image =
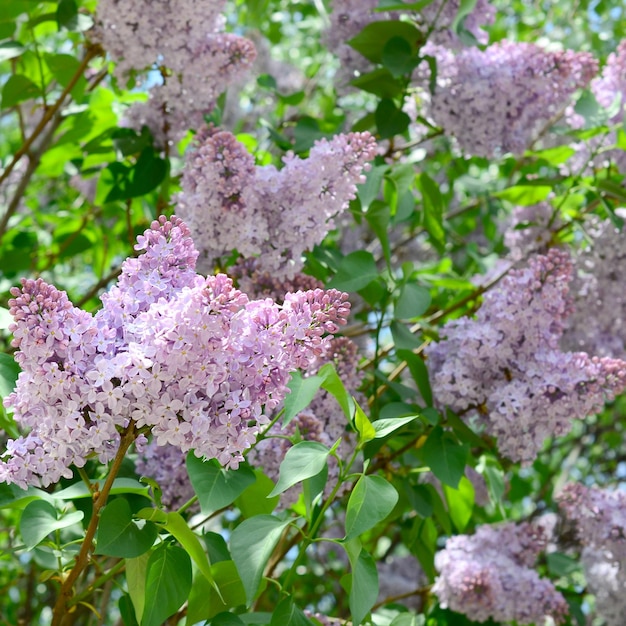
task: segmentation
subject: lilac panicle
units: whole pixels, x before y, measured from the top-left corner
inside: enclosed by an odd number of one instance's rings
[[[179,218],[159,218],[138,240],[136,249],[144,254],[125,262],[117,285],[103,297],[103,308],[94,316],[72,306],[66,294],[40,280],[24,280],[21,289],[14,288],[10,302],[17,362],[23,367],[15,390],[4,402],[13,408],[17,424],[31,431],[24,437],[9,442],[0,467],[0,481],[45,486],[68,474],[70,465],[82,466],[91,454],[106,462],[116,453],[120,430],[133,420],[138,428],[148,427],[159,445],[172,444],[184,453],[193,450],[198,457],[217,458],[222,465],[235,468],[267,419],[262,407],[271,412],[285,398],[290,370],[307,365],[327,349],[327,333],[334,333],[350,313],[347,295],[336,290],[300,292],[287,296],[282,307],[269,299],[253,301],[233,287],[231,279],[222,274],[205,278],[195,273],[196,252],[187,227]]]
[[[199,268],[208,271],[218,258],[235,250],[245,258],[256,256],[258,272],[268,272],[277,278],[292,278],[302,267],[302,253],[320,242],[334,226],[332,218],[347,208],[349,201],[355,197],[356,184],[364,181],[363,171],[370,167],[367,163],[376,154],[376,143],[369,133],[351,133],[317,141],[306,160],[289,153],[283,158],[284,166],[280,171],[272,166],[255,166],[253,159],[230,132],[209,130],[201,133],[196,149],[188,154],[182,182],[183,191],[178,197],[177,211],[189,224],[200,253]]]
[[[546,617],[552,617],[556,623],[563,623],[568,613],[568,606],[565,600],[549,580],[541,578],[532,568],[539,553],[545,549],[546,539],[543,529],[528,523],[518,524],[508,523],[497,527],[485,525],[478,528],[473,536],[459,535],[447,540],[445,549],[435,555],[435,566],[439,574],[432,589],[441,606],[463,614],[472,620],[483,622],[492,619],[498,622],[516,621],[520,625],[544,623]]]
[[[582,352],[563,352],[559,346],[566,318],[572,312],[567,290],[572,274],[572,265],[567,252],[552,248],[546,256],[538,255],[531,259],[527,268],[512,271],[494,288],[487,293],[475,319],[463,318],[449,322],[442,328],[442,340],[432,344],[426,349],[434,392],[439,402],[475,420],[497,439],[500,452],[511,460],[529,464],[534,460],[544,440],[550,436],[560,436],[570,431],[572,419],[582,419],[601,410],[605,402],[623,391],[626,385],[626,362],[616,359],[592,357]]]

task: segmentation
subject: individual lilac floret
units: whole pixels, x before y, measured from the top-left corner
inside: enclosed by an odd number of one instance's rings
[[[344,210],[355,196],[356,184],[364,181],[363,172],[376,152],[376,143],[369,133],[352,133],[318,141],[311,150],[308,158],[301,159],[292,154],[284,156],[284,166],[280,171],[272,166],[255,166],[253,158],[231,133],[209,129],[201,134],[197,148],[188,154],[177,209],[189,224],[201,253],[199,264],[201,270],[209,270],[220,257],[235,250],[244,257],[257,256],[257,271],[270,273],[277,278],[292,278],[302,267],[302,253],[320,242],[334,226],[333,217]]]
[[[576,251],[574,258],[575,275],[571,286],[574,308],[572,315],[568,318],[561,344],[565,349],[584,350],[602,356],[609,356],[626,359],[626,293],[624,289],[623,276],[626,269],[626,233],[622,230],[617,229],[610,219],[601,221],[593,217],[585,226],[585,231],[590,240],[587,246]],[[623,209],[618,209],[618,215],[625,217],[626,213]],[[589,315],[590,307],[593,307],[593,315]]]
[[[27,436],[9,442],[0,469],[0,482],[14,482],[21,486],[49,484],[70,473],[69,465],[82,466],[93,453],[104,463],[116,453],[120,430],[133,420],[137,428],[149,427],[158,445],[172,444],[185,453],[193,449],[198,457],[216,458],[223,466],[236,468],[267,418],[262,407],[271,412],[285,397],[290,370],[305,367],[328,348],[325,333],[334,333],[349,313],[348,295],[335,290],[300,292],[286,296],[282,307],[270,300],[251,301],[224,275],[202,277],[193,271],[197,254],[185,224],[180,219],[160,217],[138,240],[137,250],[145,253],[124,262],[118,285],[102,298],[104,307],[94,317],[72,306],[65,293],[39,280],[24,280],[22,289],[13,289],[10,303],[17,360],[22,368],[15,391],[5,399],[5,406],[13,407],[17,424],[30,430]]]
[[[252,42],[240,36],[222,32],[225,21],[221,13],[226,3],[224,0],[203,2],[201,7],[195,0],[167,0],[156,2],[145,0],[126,2],[118,0],[101,0],[98,4],[94,37],[111,56],[116,63],[115,75],[124,82],[132,70],[141,71],[160,69],[164,82],[151,88],[149,102],[132,105],[123,124],[130,126],[148,125],[159,147],[181,137],[186,130],[199,127],[203,121],[203,115],[212,109],[218,96],[233,82],[250,69],[256,55]]]
[[[568,433],[573,419],[582,419],[601,410],[605,402],[623,391],[626,384],[626,362],[616,359],[592,357],[582,352],[562,352],[559,346],[565,319],[571,311],[568,295],[568,285],[572,276],[572,264],[566,252],[552,248],[545,257],[540,255],[530,260],[528,268],[512,271],[493,289],[487,293],[475,319],[463,318],[449,322],[442,329],[442,341],[431,344],[426,350],[434,393],[439,402],[475,421],[497,439],[500,452],[510,459],[528,464],[533,461],[546,438]]]
[[[597,72],[598,63],[589,53],[569,51],[549,52],[532,43],[501,41],[484,49],[468,48],[455,55],[447,48],[430,44],[423,50],[437,59],[437,85],[427,111],[436,124],[442,127],[447,134],[455,137],[462,149],[471,154],[490,158],[507,153],[522,154],[535,138],[538,132],[555,116],[568,105],[573,94],[579,89],[585,87]],[[431,71],[423,66],[416,73],[416,82],[427,89]]]
[[[437,597],[441,606],[463,614],[475,621],[484,622],[491,618],[498,622],[515,621],[519,624],[542,624],[546,617],[551,617],[557,623],[563,623],[568,613],[568,606],[565,600],[549,580],[542,578],[532,569],[539,553],[545,549],[546,537],[542,529],[528,523],[518,524],[508,523],[501,526],[480,526],[472,536],[458,535],[447,540],[445,549],[435,555],[435,566],[439,573],[432,590]]]

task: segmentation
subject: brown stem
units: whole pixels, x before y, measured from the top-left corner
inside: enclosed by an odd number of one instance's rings
[[[98,525],[100,513],[106,503],[114,481],[130,446],[137,437],[137,433],[134,422],[131,422],[122,435],[119,448],[111,466],[109,474],[102,489],[95,498],[92,516],[79,553],[72,569],[65,578],[61,587],[58,598],[54,606],[51,626],[65,626],[73,623],[73,615],[68,611],[67,604],[72,597],[74,585],[77,580],[89,563],[90,554],[93,548],[93,542]]]
[[[71,91],[82,76],[90,61],[101,54],[101,49],[98,45],[87,48],[83,60],[55,103],[48,109],[31,135],[16,152],[13,158],[0,177],[0,184],[4,182],[21,158],[26,154],[33,143],[41,133],[47,124],[61,107],[66,97]]]

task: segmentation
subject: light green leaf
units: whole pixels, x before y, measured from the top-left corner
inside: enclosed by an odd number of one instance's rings
[[[355,425],[356,429],[359,434],[359,443],[365,443],[372,440],[376,437],[376,432],[374,427],[366,414],[353,397],[354,403],[356,408],[355,417]]]
[[[398,494],[396,490],[391,484],[381,477],[363,475],[356,484],[350,496],[347,507],[345,520],[346,540],[355,538],[364,532],[372,528],[387,517],[395,506],[398,500]]]
[[[27,549],[30,550],[40,543],[47,535],[54,531],[69,527],[80,522],[84,516],[83,511],[76,511],[57,517],[57,511],[55,507],[47,501],[41,500],[36,500],[31,502],[25,507],[20,520],[20,533],[23,541]]]
[[[7,80],[2,89],[2,108],[9,108],[23,101],[39,97],[41,94],[41,89],[32,81],[24,75],[14,74]]]
[[[309,441],[302,441],[295,445],[289,449],[280,465],[279,479],[274,489],[268,496],[271,497],[281,494],[288,488],[305,479],[318,475],[326,464],[327,458],[330,452],[328,448],[319,442]]]
[[[162,626],[168,618],[174,614],[187,599],[192,585],[192,569],[190,557],[182,548],[164,543],[157,547],[150,556],[147,566],[146,583],[146,593],[144,613],[142,617],[141,626]]]
[[[229,609],[245,604],[246,600],[245,592],[234,562],[230,560],[214,564],[211,568],[212,577],[220,590],[220,594],[217,593],[214,587],[202,574],[198,573],[194,578],[192,589],[189,598],[189,603],[187,613],[187,618],[189,625],[201,622]]]
[[[336,371],[333,363],[327,363],[320,368],[317,375],[323,378],[322,388],[329,392],[336,399],[348,420],[351,420],[355,410],[353,398],[347,391]]]
[[[137,557],[125,559],[125,570],[128,592],[133,605],[137,622],[140,623],[144,611],[145,603],[146,579],[147,567],[151,552],[147,552]]]
[[[291,522],[282,520],[270,515],[259,515],[244,521],[232,531],[230,540],[231,552],[245,590],[247,605],[251,604],[258,590],[263,571],[284,529]]]
[[[473,485],[466,476],[462,476],[459,482],[457,490],[446,484],[443,485],[443,489],[448,505],[449,514],[452,521],[458,532],[462,533],[465,530],[473,512],[475,495]]]
[[[395,319],[411,319],[420,317],[427,311],[431,304],[432,300],[431,295],[429,290],[414,283],[405,283],[402,287],[395,304],[394,315]]]
[[[285,427],[296,415],[310,404],[323,382],[323,378],[315,375],[304,378],[299,371],[294,371],[288,385],[290,392],[286,397],[284,403],[283,427]]]
[[[375,431],[375,438],[383,438],[395,431],[401,428],[406,424],[418,419],[419,415],[410,415],[401,417],[375,420],[372,424]]]

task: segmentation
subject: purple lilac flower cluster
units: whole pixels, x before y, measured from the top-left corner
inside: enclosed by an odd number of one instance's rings
[[[563,622],[568,612],[568,606],[565,600],[549,580],[542,578],[532,569],[539,553],[545,549],[547,540],[543,529],[528,523],[518,524],[508,523],[501,526],[480,526],[472,536],[458,535],[447,540],[445,549],[435,555],[435,566],[439,573],[432,590],[439,600],[441,606],[463,614],[475,621],[482,622],[492,619],[499,622],[515,621],[520,624],[541,624],[549,616],[557,623]]]
[[[98,4],[95,37],[116,62],[116,75],[121,80],[126,80],[132,70],[142,71],[159,68],[163,76],[163,84],[154,86],[150,91],[150,101],[132,106],[126,118],[126,125],[148,125],[159,145],[163,146],[167,140],[178,138],[187,129],[201,125],[204,114],[213,108],[216,99],[229,83],[237,79],[251,67],[256,55],[252,42],[240,36],[222,32],[225,21],[221,13],[226,3],[222,0],[207,2],[201,7],[193,0],[167,0],[156,3],[149,0],[141,0],[130,3],[117,0],[101,0]]]
[[[450,49],[429,43],[423,50],[437,59],[437,87],[428,107],[428,113],[437,125],[442,127],[447,134],[455,137],[463,150],[474,155],[492,157],[509,152],[520,155],[529,146],[543,126],[568,105],[573,94],[588,84],[598,70],[597,62],[590,53],[569,51],[550,52],[533,43],[501,41],[485,49],[467,48],[455,55]],[[430,79],[430,70],[423,64],[415,73],[415,81],[426,90]]]
[[[582,563],[589,590],[596,596],[596,612],[603,618],[608,626],[619,626],[623,624],[624,610],[626,610],[626,573],[624,566],[626,559],[626,494],[622,491],[611,491],[595,487],[589,487],[576,483],[567,484],[556,498],[561,511],[567,520],[574,525],[575,531],[582,547]]]
[[[563,352],[559,346],[566,317],[572,312],[567,290],[572,274],[572,265],[567,252],[552,248],[547,255],[539,255],[531,259],[527,268],[512,271],[493,289],[487,293],[475,319],[463,318],[449,322],[442,329],[443,339],[430,345],[426,351],[434,391],[439,402],[473,419],[491,435],[497,437],[500,451],[505,457],[527,464],[533,462],[546,437],[567,434],[573,419],[581,419],[602,409],[604,403],[623,391],[626,385],[626,362],[616,359],[592,357],[582,352]]]
[[[574,257],[575,276],[571,286],[574,306],[574,311],[567,321],[561,344],[565,349],[584,350],[602,356],[626,358],[626,297],[623,284],[623,272],[626,267],[626,234],[615,227],[611,220],[599,220],[593,217],[585,226],[585,230],[590,239],[588,246],[578,250]],[[595,312],[591,317],[588,313],[590,305]],[[618,211],[622,216],[626,215],[623,209]]]
[[[363,172],[376,153],[376,143],[369,133],[352,133],[318,141],[312,148],[308,158],[302,160],[291,153],[284,157],[284,166],[280,171],[272,166],[255,166],[253,158],[230,132],[208,129],[200,134],[196,148],[188,154],[177,211],[189,224],[201,253],[199,268],[204,271],[212,267],[216,259],[235,250],[245,258],[257,256],[256,271],[271,273],[276,279],[291,278],[302,268],[302,253],[320,242],[334,226],[333,217],[344,210],[355,196],[356,184],[364,181]]]
[[[17,424],[31,431],[24,437],[9,441],[0,469],[0,482],[13,482],[19,485],[47,485],[71,474],[69,466],[82,466],[90,455],[97,455],[102,463],[110,460],[117,450],[120,430],[133,421],[138,430],[148,426],[159,445],[170,444],[201,457],[216,458],[223,466],[235,468],[263,425],[269,422],[262,407],[271,412],[285,397],[290,370],[309,366],[310,361],[327,349],[326,333],[334,333],[350,313],[346,293],[317,290],[286,295],[282,307],[268,299],[253,301],[233,287],[231,279],[222,274],[206,277],[194,273],[197,255],[187,226],[178,218],[159,218],[138,240],[136,249],[145,253],[125,261],[118,284],[102,297],[103,307],[94,317],[70,304],[66,294],[40,280],[24,280],[21,289],[13,288],[10,302],[17,361],[22,368],[15,391],[4,400],[14,411]]]
[[[342,440],[337,452],[340,458],[348,460],[357,444],[355,434],[346,430],[347,422],[334,397],[325,390],[320,390],[313,399],[308,408],[300,413],[283,429],[278,421],[268,432],[268,437],[257,444],[247,457],[250,463],[261,468],[274,481],[278,480],[280,464],[293,443],[287,438],[296,436],[302,440],[319,442],[330,448],[338,439]],[[314,374],[325,364],[332,362],[347,390],[355,396],[360,403],[365,400],[357,391],[363,379],[357,369],[358,357],[357,346],[349,338],[339,337],[330,340],[326,352],[318,356],[310,365],[307,373]],[[329,494],[336,485],[339,474],[339,467],[336,459],[330,456],[327,463],[329,471],[325,494]],[[287,507],[297,501],[299,491],[293,488],[286,491],[281,497],[281,507]],[[352,487],[350,483],[345,483],[336,494],[340,496]]]
[[[591,81],[590,88],[598,103],[603,109],[609,111],[617,104],[617,107],[608,121],[609,126],[621,125],[626,111],[626,40],[622,40],[615,51],[610,54],[600,75]],[[571,145],[577,151],[567,162],[562,169],[567,174],[591,173],[592,169],[605,167],[610,163],[616,166],[620,172],[626,172],[626,151],[614,147],[617,141],[617,135],[615,130],[611,130],[607,133],[592,137],[583,142]],[[573,115],[569,121],[574,128],[581,128],[584,124],[584,117]]]

